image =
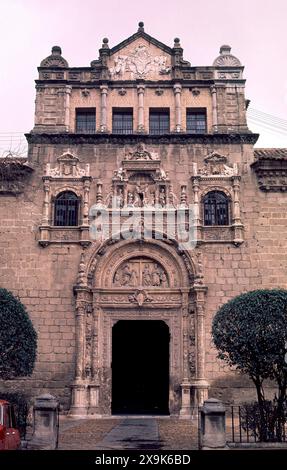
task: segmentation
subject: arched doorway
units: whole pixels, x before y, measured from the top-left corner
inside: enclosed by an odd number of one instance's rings
[[[112,414],[169,414],[169,342],[170,336],[168,327],[164,321],[156,320],[120,320],[113,326],[112,337]]]

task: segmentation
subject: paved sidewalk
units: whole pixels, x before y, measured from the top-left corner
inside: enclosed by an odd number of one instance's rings
[[[104,450],[113,449],[118,450],[122,449],[155,450],[190,450],[198,448],[197,425],[195,421],[165,417],[161,418],[157,417],[150,417],[146,418],[136,417],[115,417],[102,419],[84,419],[72,420],[69,418],[61,418],[60,425],[59,450]]]
[[[123,421],[113,428],[95,448],[100,450],[121,449],[160,449],[161,447],[156,419],[124,419]]]

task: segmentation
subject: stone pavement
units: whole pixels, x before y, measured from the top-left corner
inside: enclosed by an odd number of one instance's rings
[[[59,450],[104,450],[113,449],[122,450],[126,449],[151,450],[169,449],[170,450],[188,450],[197,449],[198,443],[196,422],[189,420],[181,420],[174,418],[167,417],[163,418],[153,417],[144,418],[134,417],[127,417],[98,419],[72,420],[68,418],[61,419],[60,425]]]
[[[102,450],[117,449],[161,449],[158,426],[156,419],[124,419],[107,434],[101,442],[96,445],[96,449]]]

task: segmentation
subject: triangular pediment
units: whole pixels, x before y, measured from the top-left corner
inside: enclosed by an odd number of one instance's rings
[[[117,53],[126,47],[135,42],[139,39],[143,39],[144,40],[148,43],[152,44],[157,48],[170,55],[172,54],[172,50],[170,47],[159,41],[155,38],[143,31],[139,31],[137,32],[121,42],[117,45],[110,49],[110,53],[111,55]]]

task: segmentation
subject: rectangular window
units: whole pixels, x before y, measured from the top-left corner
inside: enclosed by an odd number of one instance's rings
[[[112,125],[112,132],[116,134],[132,134],[133,132],[133,109],[131,108],[113,108]]]
[[[96,132],[96,112],[95,108],[83,109],[84,108],[80,109],[76,109],[76,132],[79,133],[85,133],[92,134]]]
[[[152,134],[156,135],[165,134],[170,132],[170,114],[169,109],[150,109],[149,116],[149,133]]]
[[[186,130],[188,133],[197,134],[202,134],[207,132],[206,117],[206,110],[204,109],[187,109],[186,118]]]

